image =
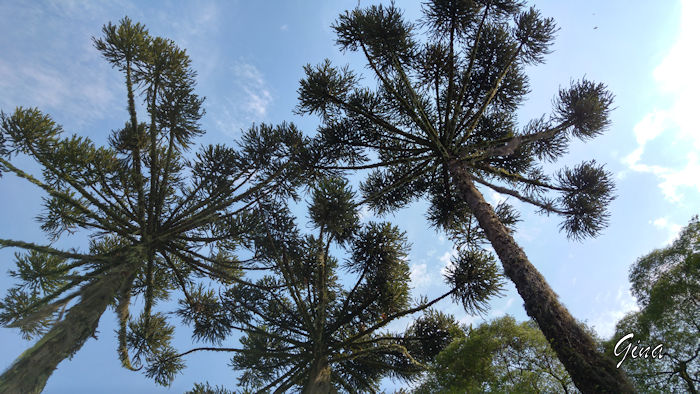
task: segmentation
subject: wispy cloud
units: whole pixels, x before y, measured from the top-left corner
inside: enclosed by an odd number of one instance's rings
[[[432,277],[428,272],[426,263],[419,264],[411,264],[410,269],[410,278],[412,286],[417,289],[421,288],[425,288],[432,284]]]
[[[18,106],[35,107],[52,115],[70,131],[77,127],[81,127],[93,120],[102,118],[114,113],[114,108],[123,108],[126,100],[120,101],[121,83],[118,72],[112,70],[100,57],[99,53],[93,48],[90,37],[100,33],[94,30],[94,25],[107,22],[110,5],[93,2],[51,1],[42,6],[37,6],[32,3],[0,3],[0,21],[7,29],[21,31],[13,40],[3,42],[0,51],[4,54],[0,59],[0,108],[8,113]]]
[[[661,93],[668,94],[671,99],[670,105],[656,109],[643,117],[634,128],[637,146],[633,151],[623,158],[623,162],[633,171],[652,174],[660,180],[659,186],[667,200],[673,202],[680,202],[684,197],[683,191],[688,188],[700,191],[700,158],[697,153],[700,149],[700,132],[696,123],[697,92],[700,88],[700,78],[696,72],[700,67],[700,58],[695,55],[700,29],[697,20],[700,16],[700,3],[692,0],[683,0],[680,33],[678,38],[663,61],[654,71],[654,78]],[[685,158],[684,165],[674,166],[651,161],[644,153],[661,151],[659,137],[663,135],[670,137],[676,141],[682,142],[674,146],[674,156]]]
[[[509,297],[504,304],[490,310],[488,314],[485,318],[485,320],[492,320],[504,316],[508,311],[515,301],[517,299],[514,297]]]
[[[616,323],[629,312],[638,310],[637,302],[626,285],[621,285],[618,289],[614,298],[610,292],[602,293],[597,294],[594,300],[599,311],[590,323],[596,331],[598,335],[605,339],[610,338],[614,334]]]
[[[18,106],[37,107],[45,112],[50,113],[61,112],[63,119],[70,119],[71,126],[79,126],[90,120],[104,117],[106,112],[118,104],[118,97],[115,93],[118,89],[118,80],[109,76],[108,72],[103,72],[99,66],[93,63],[50,65],[35,64],[28,66],[19,67],[15,64],[0,60],[0,89],[3,93],[0,104],[4,111],[11,111]]]
[[[661,217],[649,222],[651,224],[658,229],[668,231],[669,237],[665,243],[669,244],[677,237],[681,230],[683,226],[679,224],[675,223],[669,221],[668,217]]]
[[[442,263],[441,274],[444,276],[448,270],[454,266],[453,262],[453,258],[457,257],[458,251],[455,247],[452,247],[452,249],[448,251],[445,252],[439,259]]]
[[[247,100],[245,107],[248,112],[258,117],[265,117],[268,105],[272,102],[272,96],[260,71],[253,64],[238,63],[234,68],[234,74],[239,78],[238,82],[242,88]]]
[[[257,67],[251,63],[239,62],[231,68],[233,80],[232,95],[225,99],[225,105],[217,110],[219,115],[216,121],[218,127],[223,131],[229,133],[235,133],[252,123],[258,123],[264,121],[267,115],[268,107],[273,103],[273,96],[263,75]]]

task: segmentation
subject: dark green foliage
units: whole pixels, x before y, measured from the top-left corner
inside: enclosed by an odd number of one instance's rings
[[[250,389],[308,387],[315,363],[327,363],[331,371],[331,384],[338,389],[349,391],[376,389],[381,378],[390,375],[408,378],[421,368],[412,364],[405,348],[390,334],[378,331],[396,317],[404,315],[409,307],[408,267],[406,261],[407,244],[402,233],[387,223],[371,223],[360,228],[352,193],[343,179],[326,179],[315,186],[308,211],[319,236],[302,236],[297,230],[287,231],[280,239],[270,232],[276,222],[291,222],[284,209],[263,213],[280,217],[264,221],[269,224],[262,227],[258,247],[258,255],[274,268],[275,275],[258,281],[255,286],[236,286],[225,293],[222,306],[231,312],[231,318],[247,335],[240,341],[245,348],[231,360],[234,366],[246,371],[240,379],[241,385]],[[338,263],[329,253],[329,247],[335,241],[350,253],[343,266],[359,278],[350,292],[338,283]]]
[[[571,134],[576,137],[582,139],[592,138],[598,135],[609,126],[610,122],[609,117],[613,100],[613,95],[607,90],[606,86],[600,83],[597,84],[584,79],[573,83],[570,89],[560,91],[558,99],[555,103],[555,107],[556,119],[561,122],[569,122],[573,127]]]
[[[502,279],[494,257],[489,253],[474,249],[458,250],[457,258],[452,261],[445,274],[447,283],[454,289],[453,298],[462,304],[467,312],[471,314],[485,312],[488,308],[487,302],[491,297],[500,295],[503,286]]]
[[[613,199],[612,193],[614,189],[612,181],[605,176],[605,172],[602,165],[596,165],[595,160],[583,163],[573,169],[565,168],[557,176],[560,184],[567,190],[560,199],[562,205],[571,213],[560,227],[570,236],[580,239],[586,236],[595,236],[607,223],[608,217],[607,206]]]
[[[30,339],[35,336],[44,334],[61,315],[66,305],[59,305],[55,304],[49,307],[41,307],[40,300],[66,285],[69,281],[65,278],[66,264],[67,259],[36,251],[30,251],[27,255],[15,254],[17,270],[10,270],[9,274],[20,281],[20,285],[10,289],[4,299],[0,304],[0,324],[6,325],[11,324],[19,328],[24,339]],[[32,308],[31,313],[27,313],[28,308]],[[32,316],[25,319],[28,315]]]
[[[215,344],[220,344],[225,337],[230,333],[232,329],[231,324],[225,312],[220,307],[217,294],[211,289],[206,289],[201,285],[190,292],[188,300],[180,300],[180,305],[183,307],[177,311],[184,323],[193,327],[193,339],[199,341],[203,341]]]
[[[333,27],[338,37],[336,43],[343,51],[348,50],[354,51],[361,50],[377,60],[378,67],[382,70],[388,69],[394,61],[398,60],[409,63],[413,58],[414,43],[411,36],[412,25],[402,23],[402,14],[392,3],[388,8],[381,5],[370,7],[364,10],[356,9],[352,11],[347,11],[339,16]]]
[[[337,241],[342,243],[350,237],[357,230],[359,225],[356,207],[352,201],[353,196],[347,186],[347,181],[341,178],[331,178],[322,180],[319,186],[313,189],[312,196],[312,201],[308,208],[311,221],[317,229],[323,228]]]
[[[202,277],[227,284],[239,281],[246,264],[234,254],[251,243],[247,235],[257,225],[252,210],[258,203],[297,197],[295,189],[304,177],[301,161],[307,161],[304,136],[291,124],[253,126],[242,134],[238,149],[216,144],[190,153],[195,138],[203,133],[198,122],[204,113],[203,100],[195,92],[195,73],[188,55],[171,40],[151,36],[144,26],[124,17],[117,26],[110,23],[103,28],[103,37],[92,40],[105,59],[124,75],[127,95],[128,122],[110,134],[108,147],[96,147],[87,137],[65,136],[61,127],[37,109],[17,108],[12,114],[0,113],[0,132],[3,152],[0,156],[0,170],[26,179],[46,192],[43,212],[38,219],[43,230],[55,241],[67,232],[85,231],[92,243],[89,252],[69,251],[1,238],[0,247],[19,247],[29,251],[29,255],[18,255],[18,269],[12,273],[21,281],[1,302],[0,322],[21,329],[24,336],[51,335],[51,328],[64,316],[64,311],[87,303],[87,290],[103,294],[89,285],[113,273],[123,269],[124,274],[115,278],[122,282],[108,285],[115,291],[94,312],[95,323],[107,305],[114,305],[120,322],[118,355],[124,366],[132,370],[144,364],[146,374],[166,386],[183,366],[169,342],[173,331],[163,315],[152,312],[158,302],[178,291],[189,302],[211,315],[211,296],[194,281]],[[195,338],[211,341],[229,332],[214,319],[206,324],[196,321]],[[22,154],[38,162],[42,176],[29,175],[12,164],[11,157]],[[137,321],[130,318],[131,297],[144,296],[144,308]],[[77,336],[83,340],[93,335],[95,328],[68,321],[60,327],[85,326],[86,331]],[[148,121],[138,122],[137,105],[142,104]],[[36,367],[47,378],[55,365]],[[35,390],[36,386],[13,386],[15,390]],[[64,344],[77,350],[83,344]],[[134,355],[133,365],[128,352]]]
[[[542,334],[533,321],[517,323],[510,315],[481,325],[474,329],[468,328],[465,334],[455,339],[438,354],[429,372],[414,393],[452,393],[475,392],[509,393],[576,392],[571,379]]]
[[[186,392],[186,394],[234,394],[234,392],[217,385],[218,386],[211,387],[209,383],[207,382],[203,384],[199,383],[195,384],[192,390]]]
[[[622,343],[618,350],[618,360],[641,391],[653,393],[672,392],[697,392],[700,388],[700,221],[696,215],[670,246],[656,250],[638,260],[631,268],[629,276],[633,293],[641,310],[629,314],[617,323],[616,333],[606,345],[608,353],[614,354],[616,343],[629,333],[635,334],[633,338]],[[644,357],[633,359],[631,351],[622,362],[627,344],[641,348],[663,345],[663,354],[661,358]]]
[[[607,206],[614,195],[609,173],[591,163],[582,164],[553,179],[542,174],[537,158],[553,161],[562,155],[573,138],[588,139],[600,134],[609,124],[612,96],[604,85],[583,79],[560,91],[552,115],[540,117],[520,130],[513,114],[530,88],[524,66],[541,62],[548,52],[556,30],[552,19],[544,18],[534,9],[525,10],[520,2],[436,1],[424,4],[424,18],[420,24],[431,39],[422,44],[414,26],[403,19],[400,11],[393,6],[373,6],[340,14],[335,25],[340,49],[363,52],[377,80],[376,88],[361,85],[360,80],[347,68],[336,68],[327,60],[317,67],[307,66],[299,90],[299,113],[318,113],[324,120],[317,149],[327,149],[332,154],[319,159],[318,167],[323,169],[376,168],[362,185],[362,191],[372,207],[381,213],[399,208],[427,194],[431,202],[431,221],[440,228],[457,220],[466,221],[471,213],[454,202],[448,164],[456,162],[468,169],[474,181],[495,191],[533,205],[545,212],[564,216],[563,230],[575,238],[596,235],[607,223]],[[375,151],[380,159],[368,165],[367,148]]]
[[[424,312],[424,315],[418,318],[410,325],[405,334],[405,336],[412,339],[406,340],[406,346],[412,356],[421,363],[431,363],[435,361],[435,357],[453,341],[464,337],[464,332],[462,328],[455,320],[454,316],[445,314],[439,311],[433,309],[429,309]]]
[[[3,131],[1,129],[0,131],[0,156],[4,156],[8,154],[7,149],[5,145],[6,143],[6,139]],[[2,176],[2,169],[0,166],[0,176]]]

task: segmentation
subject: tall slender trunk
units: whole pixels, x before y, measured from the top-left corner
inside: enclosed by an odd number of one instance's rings
[[[524,302],[525,310],[536,322],[572,378],[577,388],[584,393],[629,393],[635,391],[623,372],[615,367],[614,361],[609,357],[597,351],[593,339],[582,328],[560,302],[544,278],[530,262],[525,254],[496,215],[493,209],[485,200],[472,181],[468,171],[456,162],[451,162],[449,169],[462,198],[476,218],[491,244],[501,260],[505,274],[515,285]]]
[[[302,391],[303,394],[323,394],[334,393],[336,392],[331,383],[331,369],[326,357],[320,357],[315,360],[309,373],[309,378]]]
[[[127,279],[133,274],[135,267],[131,266],[122,266],[111,271],[99,279],[84,286],[81,292],[80,301],[70,308],[64,319],[55,324],[34,346],[22,353],[8,369],[0,377],[0,393],[38,393],[42,391],[48,379],[60,362],[76,353],[83,345],[88,338],[94,335],[100,318],[121,288],[129,283]]]

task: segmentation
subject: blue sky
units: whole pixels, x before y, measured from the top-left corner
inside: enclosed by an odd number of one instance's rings
[[[700,4],[694,1],[610,1],[566,2],[552,0],[535,3],[545,16],[554,17],[560,30],[548,62],[530,70],[532,91],[519,113],[521,123],[550,111],[551,101],[559,88],[582,76],[607,84],[616,97],[612,123],[606,134],[586,143],[574,143],[569,154],[551,169],[593,159],[607,164],[607,169],[615,174],[618,198],[612,203],[610,225],[599,237],[574,243],[558,231],[559,218],[537,215],[532,208],[515,203],[523,217],[515,237],[574,316],[594,326],[601,337],[610,337],[616,321],[635,306],[626,275],[630,266],[638,257],[667,244],[700,208],[700,131],[694,118],[699,90],[697,45]],[[198,73],[198,93],[206,97],[203,127],[207,132],[200,143],[229,143],[252,123],[292,121],[308,134],[313,134],[319,119],[293,115],[303,65],[319,63],[326,58],[362,71],[361,57],[338,53],[330,25],[341,10],[354,7],[358,1],[199,2],[59,1],[16,2],[0,1],[0,109],[8,113],[18,106],[35,106],[48,113],[70,133],[78,133],[104,145],[109,131],[125,124],[126,100],[120,74],[103,62],[89,39],[100,34],[101,25],[127,15],[146,25],[152,34],[168,37],[187,50]],[[72,360],[61,363],[47,384],[46,393],[109,392],[183,392],[199,380],[234,387],[236,374],[227,365],[229,356],[218,354],[194,354],[187,359],[188,367],[168,389],[158,387],[140,374],[120,369],[113,332],[116,320],[112,312],[107,312],[99,325],[99,341],[90,340]],[[425,203],[420,201],[388,218],[404,230],[413,246],[410,255],[414,292],[433,296],[445,291],[440,274],[454,250],[449,241],[426,226]],[[0,237],[47,243],[34,218],[40,211],[41,195],[36,188],[8,174],[0,179]],[[505,296],[493,302],[490,312],[482,317],[467,316],[458,306],[444,300],[438,307],[473,325],[506,313],[525,320],[522,302],[511,284]],[[23,341],[15,330],[0,328],[0,370],[5,368],[32,343]],[[13,249],[0,249],[0,296],[13,284],[4,271],[13,267]],[[410,21],[419,16],[418,2],[396,1]],[[180,329],[175,342],[184,351],[192,346],[187,328]],[[85,247],[86,239],[76,236],[61,240],[57,246]],[[488,201],[497,202],[502,196],[486,191]],[[25,168],[37,169],[21,157],[16,161]],[[402,330],[408,322],[402,320],[391,327]]]

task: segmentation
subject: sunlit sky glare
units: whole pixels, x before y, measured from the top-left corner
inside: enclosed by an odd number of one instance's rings
[[[574,143],[566,157],[546,169],[552,170],[593,158],[615,174],[617,199],[610,205],[610,225],[599,237],[575,243],[558,231],[559,217],[538,215],[534,209],[510,200],[523,214],[515,237],[574,317],[593,326],[601,337],[611,337],[616,321],[637,305],[629,292],[628,269],[637,258],[670,242],[693,215],[700,212],[700,132],[695,119],[700,88],[698,48],[700,11],[699,1],[594,1],[582,2],[547,0],[534,3],[544,16],[554,17],[560,30],[545,64],[528,69],[532,91],[518,114],[521,125],[551,111],[551,101],[558,89],[583,76],[607,84],[616,97],[609,131],[592,141]],[[302,117],[293,113],[303,66],[330,58],[336,65],[348,64],[357,71],[366,70],[360,56],[338,52],[330,25],[341,11],[355,7],[358,1],[211,2],[51,1],[0,1],[0,109],[9,113],[17,106],[35,106],[49,114],[69,132],[85,136],[105,145],[109,131],[123,125],[127,118],[125,89],[120,74],[103,61],[92,45],[91,36],[99,36],[102,24],[127,16],[146,25],[151,34],[170,38],[187,51],[198,74],[198,94],[206,96],[202,143],[230,143],[253,123],[291,121],[311,136],[320,122],[316,117]],[[90,339],[72,360],[61,363],[46,386],[46,393],[182,392],[203,381],[235,388],[237,373],[227,366],[229,355],[196,353],[186,359],[188,367],[169,389],[159,387],[139,373],[122,370],[116,354],[115,314],[109,310],[100,321],[98,341]],[[405,231],[412,246],[409,256],[414,295],[436,296],[447,290],[440,275],[455,251],[449,240],[426,225],[426,201],[419,201],[394,215],[377,219],[364,209],[364,220],[389,220]],[[46,244],[48,240],[34,219],[41,210],[41,193],[26,182],[7,174],[0,178],[0,237]],[[467,316],[461,307],[446,300],[437,305],[465,323],[475,325],[507,313],[526,320],[521,298],[509,283],[505,296],[493,301],[485,316]],[[15,329],[0,328],[0,370],[5,368],[32,343],[23,340]],[[14,282],[4,271],[13,267],[13,249],[0,249],[0,297]],[[183,351],[193,347],[189,329],[178,324],[175,345]],[[417,1],[396,1],[408,20],[416,20],[421,11]],[[85,248],[87,240],[77,235],[57,242],[55,246]],[[486,198],[493,203],[505,197],[484,189]],[[297,210],[301,227],[305,228],[306,217],[302,203]],[[19,156],[17,164],[34,171],[38,168]],[[409,321],[394,322],[390,328],[402,331]],[[159,310],[170,311],[173,304],[163,304]],[[397,386],[387,380],[384,387],[389,390]],[[237,345],[235,337],[223,345]]]

